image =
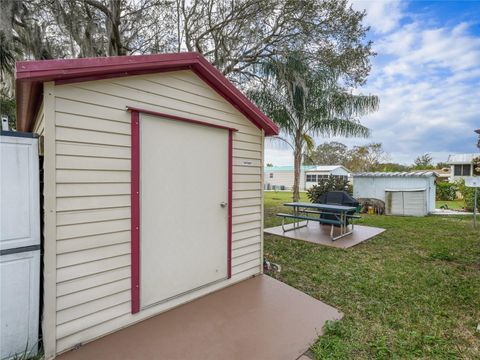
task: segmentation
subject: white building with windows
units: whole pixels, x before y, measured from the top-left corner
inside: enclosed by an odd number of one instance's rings
[[[450,181],[452,182],[459,179],[472,176],[480,176],[480,173],[476,172],[472,164],[473,159],[480,156],[480,153],[471,153],[469,154],[458,154],[450,155],[447,162],[451,167],[451,174]]]
[[[326,166],[306,165],[301,167],[300,180],[300,191],[304,191],[317,184],[322,178],[326,178],[331,175],[342,177],[348,179],[351,172],[348,169],[341,165]],[[273,166],[264,168],[264,188],[267,190],[288,190],[292,189],[294,180],[294,166]]]

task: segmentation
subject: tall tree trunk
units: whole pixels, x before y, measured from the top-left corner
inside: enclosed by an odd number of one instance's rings
[[[295,135],[294,144],[294,173],[293,196],[293,201],[297,203],[300,199],[299,189],[301,169],[302,157],[303,138],[301,132],[297,131]]]
[[[116,0],[110,0],[110,17],[107,16],[107,28],[109,39],[109,55],[112,56],[126,55],[124,44],[123,45],[120,32],[121,14],[121,5],[120,1]]]

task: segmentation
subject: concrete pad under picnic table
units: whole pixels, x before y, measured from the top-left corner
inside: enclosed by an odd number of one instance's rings
[[[266,275],[259,275],[208,295],[149,319],[145,320],[61,355],[56,359],[67,360],[94,359],[110,360],[177,359],[222,360],[228,359],[235,360],[257,359],[268,360],[295,360],[303,355],[322,333],[322,329],[326,321],[340,319],[343,315],[333,307],[313,298],[298,290]]]
[[[279,236],[289,239],[305,241],[321,245],[344,249],[352,247],[365,241],[385,231],[386,229],[361,225],[355,225],[353,233],[339,239],[333,241],[330,236],[331,226],[329,225],[321,225],[316,222],[309,222],[308,226],[285,232],[283,232],[282,226],[278,226],[264,229],[264,233]],[[339,235],[340,228],[335,228],[334,234],[335,236]],[[293,226],[290,224],[286,224],[284,228],[288,229]],[[305,225],[305,222],[301,222],[300,225]]]

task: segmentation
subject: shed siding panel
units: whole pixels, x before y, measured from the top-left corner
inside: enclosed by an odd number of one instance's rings
[[[56,86],[55,139],[56,143],[57,295],[57,352],[63,352],[78,343],[83,343],[214,290],[236,282],[261,272],[261,183],[263,134],[234,107],[190,71],[154,74]],[[184,117],[238,129],[233,135],[233,193],[232,278],[140,312],[134,316],[130,314],[130,177],[131,160],[130,115],[126,110],[126,105]]]
[[[69,281],[62,282],[57,285],[57,297],[59,298],[63,296],[79,292],[84,290],[93,288],[125,279],[129,279],[131,275],[130,267],[126,266],[111,270],[101,273],[88,276],[82,278]],[[94,290],[95,296],[98,296],[98,292]],[[126,287],[129,288],[129,285]]]
[[[91,235],[83,237],[78,237],[70,239],[62,240],[57,241],[57,254],[61,254],[79,251],[111,245],[128,242],[130,241],[130,229],[127,231],[118,231],[100,234],[98,235]]]

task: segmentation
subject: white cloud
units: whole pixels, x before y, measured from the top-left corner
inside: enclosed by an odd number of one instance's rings
[[[364,144],[370,142],[382,142],[393,161],[411,165],[416,156],[426,153],[432,154],[435,162],[446,161],[448,154],[458,152],[476,152],[476,136],[472,129],[480,127],[480,36],[472,33],[469,22],[438,26],[438,22],[404,13],[405,2],[393,1],[384,2],[376,1],[354,1],[353,6],[358,9],[365,8],[368,12],[367,21],[374,31],[374,48],[379,54],[374,60],[371,76],[363,92],[380,96],[380,110],[362,119],[362,123],[372,129],[372,137],[368,139],[334,139],[350,146]],[[266,152],[266,161],[279,165],[293,165],[293,159],[290,149],[281,149],[269,146]],[[333,140],[318,138],[317,143]]]
[[[389,76],[400,75],[411,78],[426,74],[434,74],[444,70],[455,72],[478,68],[480,61],[480,38],[469,34],[469,28],[467,23],[461,23],[451,29],[447,27],[431,29],[422,29],[421,24],[413,23],[381,39],[376,47],[377,51],[381,54],[388,54],[398,57],[385,66],[384,73]]]
[[[354,9],[359,10],[365,9],[367,13],[365,20],[366,25],[370,26],[373,31],[380,34],[386,33],[397,27],[402,17],[402,10],[405,4],[398,0],[372,0],[368,1],[362,0],[353,0],[351,2]]]

